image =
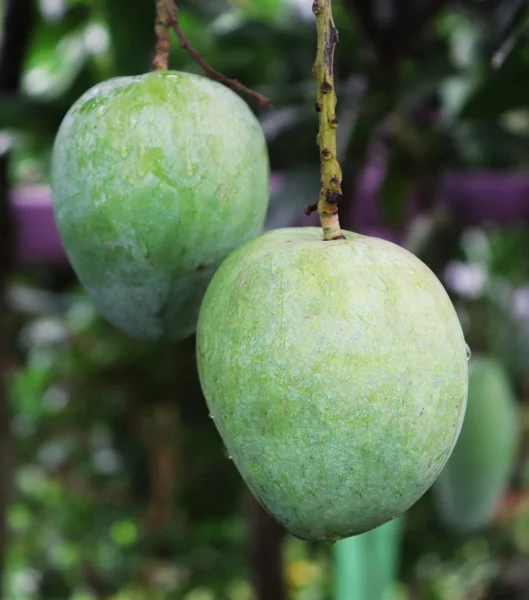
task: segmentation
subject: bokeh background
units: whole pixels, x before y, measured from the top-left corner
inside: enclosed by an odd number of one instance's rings
[[[254,502],[224,451],[201,394],[196,373],[193,338],[178,347],[136,342],[105,323],[76,281],[58,242],[51,211],[48,171],[52,140],[67,109],[87,88],[108,77],[148,71],[153,47],[154,0],[0,0],[4,23],[0,59],[0,372],[0,507],[5,523],[0,535],[1,580],[6,600],[457,600],[528,599],[529,593],[529,11],[524,0],[372,0],[334,0],[335,20],[341,35],[336,55],[340,159],[344,170],[342,225],[349,229],[391,239],[419,255],[443,281],[458,311],[471,351],[471,390],[463,443],[442,479],[400,520],[369,535],[332,545],[304,543],[285,534]],[[319,188],[315,83],[311,71],[317,41],[310,0],[181,0],[180,23],[187,36],[213,67],[270,97],[275,107],[265,111],[247,99],[260,118],[269,145],[273,191],[266,228],[315,223],[318,216],[304,217],[303,208],[316,200]],[[171,68],[199,73],[199,69],[173,37]]]

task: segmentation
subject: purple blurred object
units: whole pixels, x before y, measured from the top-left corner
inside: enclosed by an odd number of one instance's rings
[[[515,171],[500,171],[496,172],[484,171],[470,171],[468,172],[450,172],[446,174],[442,190],[442,196],[448,206],[449,210],[458,226],[462,228],[474,225],[493,223],[500,225],[510,225],[529,220],[529,172]]]
[[[379,226],[383,221],[380,208],[378,204],[378,195],[386,170],[384,163],[378,161],[366,167],[359,177],[356,190],[356,196],[357,200],[353,208],[352,220],[356,227],[369,228]]]
[[[344,228],[366,235],[381,238],[399,244],[402,237],[400,233],[384,225],[384,221],[381,209],[378,203],[378,195],[386,173],[386,166],[384,160],[375,160],[372,164],[367,166],[359,178],[357,186],[356,201],[351,214],[351,222],[344,222]]]
[[[529,173],[519,172],[506,172],[470,171],[466,172],[448,172],[442,184],[441,195],[448,207],[456,225],[461,228],[492,223],[502,226],[529,221]],[[19,265],[67,264],[67,259],[54,221],[50,188],[46,186],[15,187],[10,194],[10,204],[13,211],[16,233],[16,257]],[[366,169],[359,182],[357,201],[352,214],[352,223],[355,231],[384,238],[399,243],[399,233],[385,226],[377,202],[377,195],[383,175],[383,167],[373,164]],[[284,180],[284,174],[275,172],[271,176],[271,194],[277,193]],[[293,225],[299,226],[318,225],[318,215],[314,213],[309,217],[301,216]],[[344,223],[345,228],[352,228],[348,223]]]
[[[283,183],[285,178],[283,172],[272,172],[270,176],[270,192],[272,196],[276,194],[281,187]]]
[[[11,190],[9,199],[14,221],[15,233],[15,252],[16,260],[19,265],[67,264],[67,260],[54,219],[52,207],[51,194],[49,186],[38,186],[16,187]]]

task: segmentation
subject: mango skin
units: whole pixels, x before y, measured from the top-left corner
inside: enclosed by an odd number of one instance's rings
[[[80,281],[98,308],[110,322],[136,338],[156,340],[181,340],[194,332],[201,300],[214,271],[231,250],[261,233],[269,200],[269,162],[265,139],[261,127],[245,102],[225,86],[198,75],[171,71],[110,79],[90,89],[70,108],[58,131],[52,152],[51,179],[55,218],[66,253]]]
[[[266,509],[292,534],[304,539],[333,541],[366,532],[402,514],[430,488],[446,463],[459,436],[466,408],[468,383],[467,348],[457,314],[441,283],[425,264],[409,252],[389,242],[344,231],[345,240],[323,242],[320,228],[288,228],[270,231],[235,250],[218,269],[204,297],[197,326],[197,361],[201,385],[210,411],[227,450],[250,489]]]

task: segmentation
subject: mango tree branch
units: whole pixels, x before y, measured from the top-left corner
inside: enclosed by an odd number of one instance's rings
[[[178,18],[179,10],[177,4],[174,0],[157,0],[157,50],[159,45],[165,48],[167,31],[167,26],[170,26],[174,31],[179,41],[180,46],[188,52],[193,59],[201,68],[206,76],[225,85],[233,90],[250,96],[256,100],[261,106],[269,108],[272,104],[269,99],[242,84],[238,81],[225,76],[211,67],[191,44],[182,29]]]
[[[317,53],[313,71],[318,83],[317,101],[315,107],[319,115],[319,131],[317,139],[320,151],[321,171],[321,189],[317,207],[320,217],[324,240],[343,239],[338,216],[338,204],[342,197],[342,173],[337,157],[336,129],[338,125],[335,109],[337,101],[334,84],[334,52],[338,37],[338,31],[333,21],[331,0],[314,0],[312,10],[316,17],[317,31]]]

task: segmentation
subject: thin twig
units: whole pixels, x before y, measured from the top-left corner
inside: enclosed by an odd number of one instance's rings
[[[179,10],[177,4],[172,0],[165,0],[165,8],[167,11],[167,21],[172,27],[179,41],[180,46],[188,52],[193,59],[201,68],[206,76],[211,79],[219,82],[235,91],[243,93],[252,97],[258,102],[260,106],[268,108],[272,107],[272,103],[268,98],[245,86],[238,81],[227,77],[210,66],[188,40],[180,25],[178,16]]]

